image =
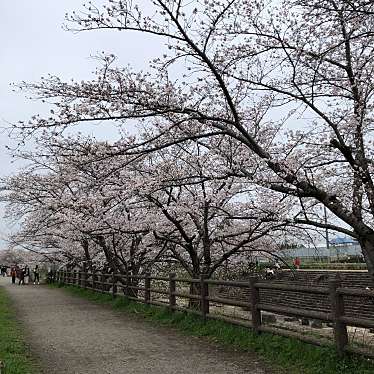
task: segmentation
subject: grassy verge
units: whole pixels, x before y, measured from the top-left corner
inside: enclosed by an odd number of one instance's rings
[[[31,356],[28,348],[24,340],[21,328],[15,318],[13,309],[9,298],[4,289],[0,287],[0,360],[5,364],[5,368],[0,370],[1,374],[36,374],[40,372],[35,361]]]
[[[172,313],[165,308],[150,306],[130,301],[122,297],[114,299],[110,296],[66,285],[65,289],[72,294],[99,303],[110,305],[115,309],[134,314],[144,319],[161,325],[175,328],[186,334],[196,336],[205,337],[210,340],[241,351],[256,352],[264,361],[285,372],[297,374],[374,374],[374,361],[352,355],[348,355],[342,359],[337,356],[333,348],[329,347],[317,347],[292,339],[264,333],[257,336],[247,329],[220,321],[209,320],[205,322],[199,317],[191,314],[178,312]]]

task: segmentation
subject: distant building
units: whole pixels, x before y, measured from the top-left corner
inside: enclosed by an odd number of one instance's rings
[[[362,251],[360,246],[356,241],[352,239],[342,238],[337,238],[330,241],[329,240],[330,248],[325,247],[327,246],[313,247],[301,247],[289,249],[285,249],[281,251],[282,257],[289,258],[293,258],[298,257],[306,259],[315,260],[329,259],[334,260],[345,258],[351,256],[362,256]]]
[[[345,246],[354,245],[358,245],[358,242],[355,240],[351,238],[345,237],[338,237],[329,241],[329,244],[332,246]]]

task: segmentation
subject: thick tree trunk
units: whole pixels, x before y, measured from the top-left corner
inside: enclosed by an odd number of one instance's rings
[[[201,288],[200,283],[192,283],[191,282],[189,291],[190,295],[199,296],[201,295]],[[196,299],[189,299],[188,307],[189,309],[200,310],[201,308],[201,301]],[[198,277],[199,276],[194,276],[194,279],[197,279]]]
[[[82,246],[84,251],[84,255],[86,263],[90,264],[91,263],[91,259],[89,251],[89,243],[87,239],[83,239],[82,242]],[[92,269],[88,269],[91,271],[92,271]]]
[[[192,295],[197,296],[200,298],[198,299],[189,299],[189,301],[188,308],[198,310],[202,310],[202,306],[201,297],[202,287],[201,283],[191,283],[189,289],[189,293]],[[200,274],[196,274],[192,277],[195,279],[200,279]],[[209,295],[209,288],[208,286],[205,290],[207,298]]]
[[[139,280],[138,278],[134,278],[130,275],[127,279],[125,288],[124,289],[124,294],[125,296],[134,297],[138,298],[138,290],[131,287],[137,287],[139,284]]]
[[[368,269],[369,275],[372,281],[372,282],[374,286],[374,233],[366,235],[362,238],[358,239],[359,242],[361,246],[362,251],[364,255],[365,259]]]

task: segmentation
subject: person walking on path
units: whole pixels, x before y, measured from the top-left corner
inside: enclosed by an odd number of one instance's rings
[[[12,284],[15,284],[16,274],[17,276],[16,268],[14,267],[11,268],[11,273],[10,273],[12,280]]]
[[[34,286],[36,283],[36,281],[38,285],[40,281],[40,277],[39,268],[37,264],[33,270],[34,280]]]
[[[29,284],[30,274],[30,270],[28,266],[26,265],[24,269],[24,284]]]
[[[19,283],[17,284],[21,285],[25,285],[25,269],[19,269],[18,275]]]

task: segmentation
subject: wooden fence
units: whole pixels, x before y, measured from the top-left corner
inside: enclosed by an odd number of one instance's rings
[[[306,334],[272,326],[267,326],[263,323],[262,312],[268,312],[288,316],[315,319],[331,323],[333,328],[335,346],[339,354],[350,352],[361,354],[374,358],[373,348],[354,346],[349,343],[347,326],[358,327],[370,329],[374,329],[374,315],[370,318],[362,318],[345,315],[345,297],[363,297],[374,300],[374,291],[362,289],[342,287],[338,279],[330,280],[327,286],[320,286],[300,285],[260,281],[255,277],[246,282],[242,281],[229,281],[206,279],[203,275],[199,279],[179,278],[172,272],[169,277],[151,276],[150,274],[133,276],[71,271],[58,271],[55,276],[55,280],[62,284],[73,285],[83,288],[103,293],[110,294],[114,297],[126,294],[126,298],[147,304],[166,307],[173,311],[187,311],[201,315],[205,319],[215,319],[250,328],[257,334],[264,332],[290,337],[316,345],[322,346],[333,344],[330,339]],[[284,291],[307,294],[322,297],[328,297],[330,304],[329,312],[323,311],[290,307],[275,304],[267,299],[262,301],[261,292],[266,290]],[[251,320],[234,319],[210,313],[210,306],[218,304],[241,307],[248,311]],[[218,297],[209,288],[222,286],[246,289],[249,296],[247,301]],[[195,301],[195,308],[198,303],[199,309],[178,305],[177,298]],[[177,291],[177,284],[185,284],[189,290],[191,285],[195,285],[195,294]],[[165,283],[165,287],[154,287],[155,283]],[[161,301],[156,299],[155,295],[161,296]],[[200,291],[196,295],[196,290]]]

